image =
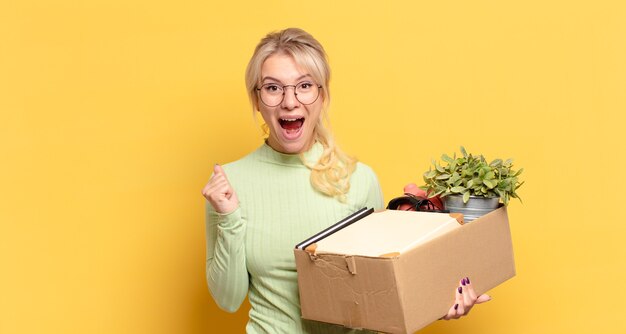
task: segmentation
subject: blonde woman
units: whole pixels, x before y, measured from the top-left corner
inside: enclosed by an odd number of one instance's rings
[[[324,49],[319,42],[303,30],[292,28],[268,34],[257,46],[246,70],[246,84],[250,100],[255,111],[261,114],[267,134],[265,142],[256,150],[237,161],[221,166],[215,165],[213,174],[202,192],[207,201],[206,212],[206,228],[207,248],[206,277],[210,292],[219,307],[229,312],[235,312],[248,295],[251,306],[246,333],[344,333],[355,332],[339,326],[301,319],[296,271],[293,249],[296,244],[363,207],[384,208],[383,198],[377,178],[372,169],[347,155],[338,148],[326,124],[330,95],[329,89],[330,71]],[[468,280],[462,279],[455,304],[445,318],[456,318],[468,312],[478,298],[474,295]]]

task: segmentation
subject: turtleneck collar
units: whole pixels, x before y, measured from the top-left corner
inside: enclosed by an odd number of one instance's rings
[[[258,149],[259,156],[262,161],[289,166],[300,166],[305,167],[300,158],[300,154],[287,154],[276,151],[266,142]],[[304,157],[309,164],[314,164],[318,161],[322,154],[324,149],[320,142],[316,141],[309,150],[304,153]]]

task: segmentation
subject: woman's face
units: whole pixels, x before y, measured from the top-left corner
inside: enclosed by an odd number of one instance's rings
[[[269,85],[269,89],[290,85],[284,89],[284,97],[281,103],[274,107],[269,107],[259,100],[259,110],[270,131],[268,142],[273,149],[282,153],[295,154],[307,151],[314,142],[314,131],[319,118],[323,103],[321,94],[312,104],[304,105],[296,98],[294,85],[305,82],[317,85],[309,73],[297,65],[291,56],[283,54],[274,54],[266,59],[261,68],[262,81],[260,85],[273,84],[277,86]]]

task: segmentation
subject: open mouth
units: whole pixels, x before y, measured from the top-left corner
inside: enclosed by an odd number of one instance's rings
[[[282,129],[284,129],[285,136],[290,139],[296,139],[299,135],[305,120],[303,116],[302,118],[280,118],[279,123]]]

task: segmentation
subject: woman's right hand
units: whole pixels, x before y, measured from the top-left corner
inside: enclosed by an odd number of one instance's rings
[[[238,208],[239,202],[236,194],[229,182],[223,169],[220,165],[215,164],[214,169],[214,173],[202,191],[203,196],[206,198],[215,210],[217,212],[221,214],[225,214],[233,212]]]

